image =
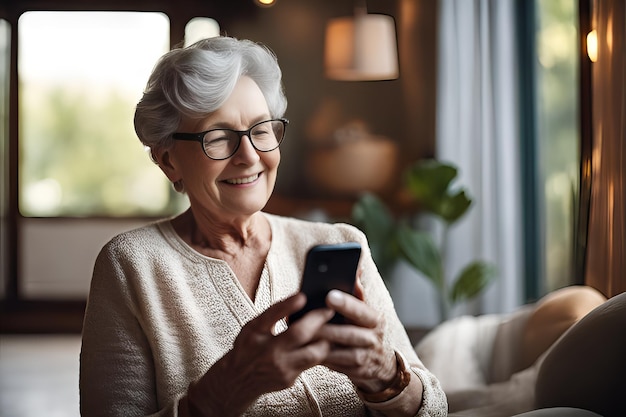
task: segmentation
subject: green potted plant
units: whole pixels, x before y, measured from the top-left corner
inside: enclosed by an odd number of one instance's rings
[[[448,284],[445,266],[445,251],[449,230],[470,208],[472,201],[463,188],[453,189],[452,184],[458,173],[457,168],[451,164],[430,159],[419,161],[408,169],[406,179],[407,192],[418,205],[419,213],[432,215],[442,224],[443,230],[439,246],[429,233],[419,230],[415,225],[416,212],[409,216],[394,217],[383,201],[374,194],[367,193],[362,196],[353,207],[352,217],[354,224],[363,230],[369,241],[373,257],[384,277],[388,277],[391,268],[401,258],[427,278],[438,291],[441,320],[447,319],[453,306],[460,301],[470,299],[479,294],[495,277],[496,271],[494,266],[486,262],[478,260],[471,262],[455,275],[454,279]]]

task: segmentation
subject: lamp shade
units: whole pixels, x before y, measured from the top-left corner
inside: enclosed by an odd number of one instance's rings
[[[331,19],[326,26],[325,51],[325,67],[326,77],[330,79],[349,81],[388,80],[398,78],[398,61],[394,18],[389,15],[358,13],[353,17],[344,17]]]

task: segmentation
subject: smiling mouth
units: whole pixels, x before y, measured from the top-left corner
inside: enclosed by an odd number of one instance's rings
[[[259,178],[259,174],[258,173],[244,178],[228,179],[224,181],[229,184],[238,185],[250,183],[255,181]]]

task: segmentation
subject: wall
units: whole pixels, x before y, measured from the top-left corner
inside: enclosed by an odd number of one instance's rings
[[[21,238],[20,257],[18,264],[20,280],[19,293],[24,299],[69,300],[85,300],[87,296],[94,263],[100,249],[110,238],[121,232],[146,224],[149,220],[129,219],[45,219],[27,218],[20,221]]]
[[[626,105],[626,6],[622,0],[608,0],[596,3],[596,22],[598,34],[598,61],[592,65],[593,143],[591,162],[591,196],[588,229],[586,278],[586,283],[596,288],[609,297],[626,291]]]

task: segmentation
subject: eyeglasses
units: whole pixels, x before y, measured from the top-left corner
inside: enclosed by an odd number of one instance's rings
[[[269,152],[277,149],[285,136],[286,125],[290,122],[286,119],[274,119],[259,122],[255,124],[247,130],[241,131],[223,128],[209,130],[204,132],[196,133],[173,133],[172,138],[176,140],[196,141],[200,143],[206,156],[214,160],[224,160],[229,158],[236,153],[241,143],[243,136],[247,136],[255,150],[262,152]]]

